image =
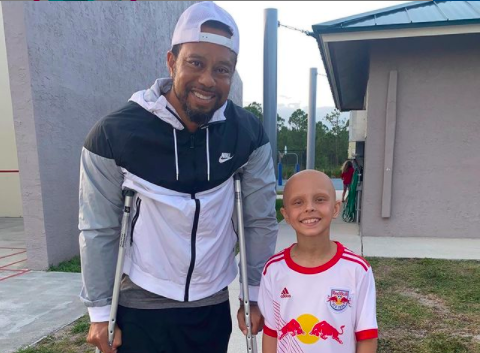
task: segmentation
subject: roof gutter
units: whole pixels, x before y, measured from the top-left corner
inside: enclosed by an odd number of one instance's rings
[[[337,88],[338,87],[334,73],[333,66],[331,60],[329,51],[326,43],[322,40],[322,36],[321,35],[315,36],[324,66],[326,70],[327,77],[334,100],[335,105],[339,110],[341,106],[340,101],[339,92]]]
[[[334,31],[315,33],[322,38],[322,41],[326,43],[333,42],[365,40],[390,39],[412,37],[435,36],[448,35],[463,34],[480,33],[480,21],[477,21],[466,24],[451,24],[448,26],[443,25],[441,26],[418,27],[390,26],[384,29],[380,29],[373,27],[366,28],[359,31]]]
[[[473,21],[459,21],[454,24],[451,22],[447,25],[432,25],[430,22],[430,27],[423,25],[419,27],[391,26],[387,29],[378,29],[378,26],[374,26],[355,31],[345,28],[341,31],[337,28],[319,28],[319,26],[313,26],[315,36],[320,52],[336,107],[343,112],[342,105],[341,93],[338,88],[337,78],[335,72],[334,64],[331,59],[331,55],[329,47],[329,43],[349,41],[389,39],[413,37],[435,36],[461,34],[480,33],[480,20]]]

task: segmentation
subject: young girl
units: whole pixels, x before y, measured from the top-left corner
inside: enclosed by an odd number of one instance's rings
[[[343,163],[341,171],[342,171],[341,176],[342,181],[343,179],[343,187],[342,202],[345,202],[345,195],[351,183],[353,177],[354,171],[353,165],[351,161],[349,160],[348,160]]]

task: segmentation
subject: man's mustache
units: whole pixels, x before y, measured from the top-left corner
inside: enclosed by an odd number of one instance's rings
[[[216,89],[209,88],[202,86],[192,86],[194,87],[189,87],[188,90],[191,91],[195,89],[198,90],[208,93],[211,93],[216,95],[217,96],[218,96],[217,91]]]

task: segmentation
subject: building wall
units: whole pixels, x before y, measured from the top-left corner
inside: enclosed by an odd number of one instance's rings
[[[362,231],[365,236],[408,236],[480,238],[480,98],[480,35],[458,35],[456,36],[387,40],[375,42],[371,44],[367,107],[368,121],[367,129],[364,192],[362,208]],[[381,211],[385,138],[386,103],[389,73],[392,69],[398,71],[397,114],[393,167],[392,206],[390,218],[381,218]]]
[[[3,92],[0,96],[0,202],[0,217],[22,217],[22,208],[20,190],[20,180],[18,172],[18,163],[14,129],[13,118],[12,105],[10,93],[10,86],[8,74],[8,70],[3,23],[3,15],[0,7],[0,92]]]
[[[181,12],[193,2],[189,1],[131,2],[2,2],[18,155],[18,160],[21,172],[22,194],[29,269],[43,269],[78,254],[78,189],[80,152],[87,133],[98,119],[125,103],[134,91],[149,87],[157,77],[168,76],[165,61],[174,27]],[[234,92],[235,100],[241,104],[241,92]],[[241,89],[241,81],[237,78],[235,85],[237,91]]]

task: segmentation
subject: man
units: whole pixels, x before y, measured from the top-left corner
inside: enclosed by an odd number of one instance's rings
[[[226,352],[231,331],[231,322],[227,287],[236,276],[235,247],[237,239],[232,219],[234,203],[233,175],[241,168],[249,289],[251,308],[252,330],[255,335],[263,327],[263,320],[256,304],[262,267],[274,251],[277,232],[275,214],[275,181],[270,145],[263,129],[256,117],[227,100],[234,74],[239,47],[238,29],[232,17],[212,2],[201,2],[189,7],[178,20],[172,39],[172,48],[166,57],[171,78],[157,80],[150,89],[135,93],[124,107],[100,120],[89,133],[82,151],[80,183],[80,213],[79,220],[83,286],[81,297],[88,307],[91,323],[87,341],[99,347],[104,353],[197,352]],[[122,188],[132,189],[136,192],[126,253],[115,339],[112,347],[108,346],[107,331],[123,204]],[[241,306],[237,314],[240,328],[245,332],[244,313]]]

